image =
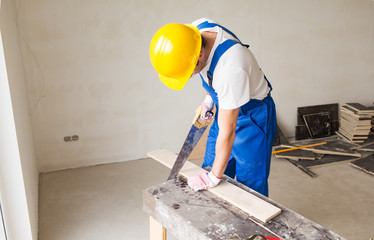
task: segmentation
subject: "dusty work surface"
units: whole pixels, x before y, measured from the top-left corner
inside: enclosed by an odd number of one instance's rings
[[[236,185],[281,208],[283,212],[265,224],[260,223],[250,218],[248,214],[219,198],[215,195],[207,191],[194,192],[188,186],[184,177],[179,176],[177,179],[168,181],[148,188],[143,191],[143,210],[152,216],[170,232],[178,238],[183,239],[245,239],[254,234],[259,234],[287,239],[344,239],[334,233],[292,211],[280,206],[267,198],[228,178],[225,179]]]

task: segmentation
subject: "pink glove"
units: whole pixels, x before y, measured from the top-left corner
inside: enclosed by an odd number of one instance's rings
[[[213,117],[213,113],[211,111],[213,110],[214,104],[214,103],[210,95],[208,94],[207,94],[204,100],[201,104],[197,110],[199,110],[199,108],[201,108],[201,112],[200,117],[201,120],[211,120]]]
[[[199,174],[188,178],[188,186],[195,191],[205,190],[206,189],[214,187],[220,182],[221,178],[216,177],[212,172],[206,172]]]

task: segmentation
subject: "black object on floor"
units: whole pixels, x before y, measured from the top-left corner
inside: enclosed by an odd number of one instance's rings
[[[300,140],[304,139],[313,138],[309,132],[306,124],[304,119],[304,115],[318,114],[325,113],[329,113],[331,125],[330,126],[330,135],[334,135],[339,129],[339,106],[338,102],[333,104],[317,105],[313,106],[299,107],[297,110],[297,124],[295,132],[295,136],[296,140]]]
[[[331,120],[330,113],[328,112],[322,112],[320,113],[319,113],[303,115],[304,120],[311,138],[318,138],[327,137],[331,136]]]
[[[277,133],[274,141],[273,146],[278,146],[284,144],[288,144],[289,142],[286,137],[282,130],[281,129],[277,123]]]
[[[301,151],[310,151],[317,155],[324,155],[318,157],[314,160],[304,160],[300,158],[299,160],[292,159],[285,157],[289,162],[296,166],[305,173],[312,177],[318,177],[315,173],[311,171],[310,167],[311,168],[318,166],[340,163],[346,162],[350,162],[359,159],[362,155],[352,149],[359,145],[345,141],[343,138],[336,136],[331,137],[318,139],[313,139],[298,141],[293,142],[289,144],[284,144],[285,147],[295,147],[308,145],[317,143],[322,142],[326,142],[326,144],[313,147],[305,148]]]
[[[350,165],[352,165],[354,167],[364,171],[372,175],[374,175],[374,154],[368,156],[351,162]]]

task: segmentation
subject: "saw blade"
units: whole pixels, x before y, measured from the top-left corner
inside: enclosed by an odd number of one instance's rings
[[[200,128],[199,128],[194,125],[193,124],[182,147],[173,166],[169,176],[167,180],[169,180],[175,178],[191,153],[203,134],[208,126],[204,126]]]

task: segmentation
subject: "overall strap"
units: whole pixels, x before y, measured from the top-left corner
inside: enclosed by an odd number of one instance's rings
[[[221,28],[226,32],[233,36],[239,43],[246,47],[249,47],[249,45],[245,44],[242,43],[236,35],[226,28],[216,23],[210,23],[207,21],[201,23],[196,27],[200,30],[206,28],[212,28],[217,26]]]
[[[267,82],[270,89],[269,93],[269,95],[272,90],[273,90],[272,86],[268,80],[265,74],[264,73],[264,77]]]
[[[217,64],[220,58],[229,48],[238,43],[237,41],[229,39],[220,44],[216,49],[213,55],[211,63],[208,71],[207,74],[209,80],[209,84],[212,85],[211,83],[213,79],[213,74]]]
[[[214,71],[218,62],[220,58],[229,48],[238,43],[237,41],[229,39],[220,44],[216,49],[213,55],[211,63],[209,69],[207,73],[207,76],[209,80],[209,85],[205,82],[204,78],[200,72],[199,74],[202,80],[203,86],[206,90],[211,96],[216,105],[218,106],[218,99],[217,94],[213,88],[212,86],[213,76]]]
[[[226,28],[216,23],[210,23],[207,21],[201,23],[196,27],[200,30],[206,28],[212,28],[217,26],[221,28],[226,32],[233,36],[237,41],[233,40],[227,40],[219,45],[214,53],[210,67],[207,73],[207,74],[209,81],[209,85],[212,85],[213,75],[216,66],[220,58],[229,48],[237,43],[239,43],[245,47],[249,47],[249,45],[245,44],[244,44],[240,41],[236,35]],[[265,74],[264,73],[264,77],[267,82],[269,87],[270,87],[270,91],[269,94],[272,90],[272,87]],[[204,80],[201,74],[200,75],[201,77],[203,81],[205,81]]]
[[[210,23],[206,21],[201,23],[196,27],[200,30],[206,28],[212,28],[217,26],[221,28],[228,33],[233,36],[236,40],[229,39],[220,44],[216,49],[214,53],[210,67],[207,73],[208,78],[209,80],[209,84],[212,85],[213,75],[216,66],[220,58],[229,48],[238,43],[248,48],[250,46],[246,44],[244,44],[238,39],[236,35],[226,28],[216,23]]]

